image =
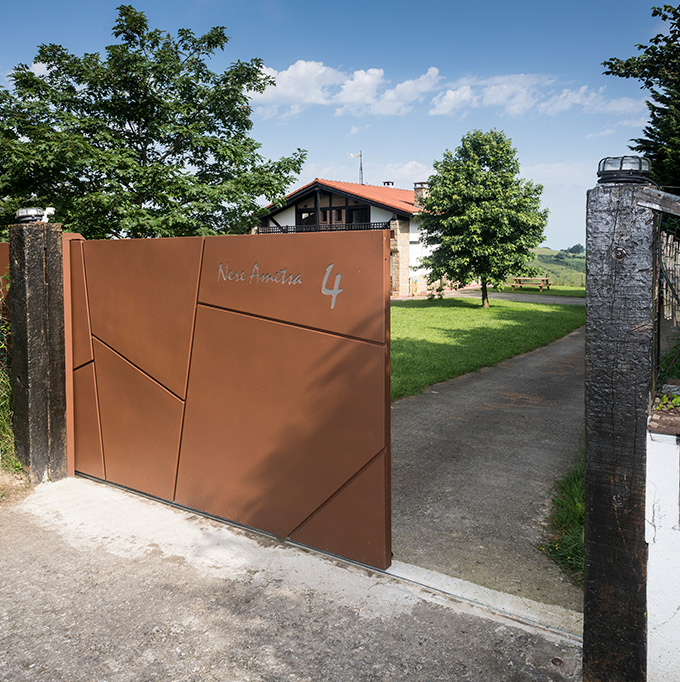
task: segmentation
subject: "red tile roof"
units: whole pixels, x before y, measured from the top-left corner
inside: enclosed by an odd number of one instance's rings
[[[414,214],[421,209],[414,205],[414,191],[387,186],[366,185],[357,183],[343,182],[316,178],[315,180],[287,195],[287,198],[300,193],[317,183],[321,186],[333,190],[333,189],[362,198],[371,203],[381,205],[403,213]]]

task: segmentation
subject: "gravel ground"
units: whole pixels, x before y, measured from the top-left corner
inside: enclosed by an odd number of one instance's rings
[[[391,681],[477,680],[481,681],[580,680],[580,642],[575,638],[515,621],[484,608],[379,573],[288,545],[107,486],[78,478],[42,485],[20,503],[0,507],[0,680],[81,681],[230,680]]]

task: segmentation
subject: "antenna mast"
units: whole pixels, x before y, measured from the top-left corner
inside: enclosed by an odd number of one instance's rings
[[[355,154],[353,153],[349,154],[350,157],[357,158],[357,156],[360,160],[359,175],[359,183],[363,185],[364,184],[363,173],[363,153],[361,150],[359,154]]]

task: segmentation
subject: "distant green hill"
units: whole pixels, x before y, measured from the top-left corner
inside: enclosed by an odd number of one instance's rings
[[[535,258],[531,265],[540,269],[542,275],[549,277],[551,283],[560,285],[571,286],[585,286],[585,255],[576,256],[544,247],[539,247],[534,250],[536,254]]]

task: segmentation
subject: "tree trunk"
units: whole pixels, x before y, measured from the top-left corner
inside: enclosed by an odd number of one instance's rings
[[[487,281],[483,278],[481,280],[482,304],[482,308],[486,308],[490,307],[488,293],[487,285]]]

